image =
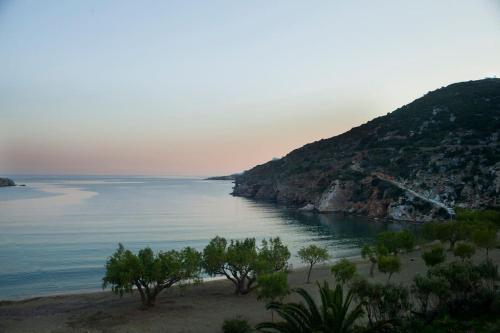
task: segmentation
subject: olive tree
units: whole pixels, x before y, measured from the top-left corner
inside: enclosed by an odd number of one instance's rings
[[[361,254],[363,259],[367,259],[371,262],[370,271],[370,276],[373,277],[374,275],[374,270],[375,266],[377,263],[377,250],[367,244],[365,244],[361,250]]]
[[[390,254],[397,255],[401,250],[412,251],[415,245],[415,239],[412,233],[408,230],[398,231],[400,232],[389,231],[380,233],[377,238],[377,248],[385,248]]]
[[[106,265],[106,271],[103,280],[103,289],[110,285],[113,292],[121,296],[125,293],[132,293],[135,287],[138,291],[141,298],[142,304],[145,308],[154,306],[157,295],[166,288],[169,288],[175,284],[199,280],[201,272],[201,254],[188,246],[180,251],[172,250],[165,252],[154,253],[152,249],[148,247],[140,250],[137,255],[126,249],[120,243],[118,248],[114,254],[108,258]]]
[[[422,258],[427,266],[430,267],[437,265],[445,261],[446,257],[445,251],[443,247],[439,245],[433,247],[428,251],[422,253]]]
[[[430,240],[439,240],[444,243],[445,242],[449,242],[449,250],[453,251],[455,244],[459,241],[464,240],[468,238],[470,234],[471,224],[467,222],[461,221],[449,221],[445,222],[431,222],[424,224],[423,232],[426,238]]]
[[[308,264],[309,266],[306,283],[310,283],[310,277],[312,269],[315,264],[324,262],[331,258],[327,249],[324,247],[320,247],[314,244],[306,247],[302,247],[298,252],[298,256],[302,262]]]
[[[486,258],[489,259],[489,250],[495,247],[497,242],[497,229],[496,224],[483,222],[478,224],[474,226],[474,230],[472,232],[472,240],[476,246],[484,248],[486,251]]]
[[[388,281],[392,277],[393,273],[399,272],[401,268],[401,263],[399,257],[394,255],[387,255],[383,256],[379,256],[378,261],[378,268],[380,272],[388,274]]]
[[[347,259],[343,258],[342,259],[332,266],[331,271],[334,275],[337,281],[341,283],[342,284],[344,284],[349,281],[352,280],[356,273],[356,265]]]
[[[279,238],[264,240],[260,249],[256,248],[256,243],[254,238],[247,238],[243,240],[231,240],[229,243],[225,238],[217,236],[210,241],[203,251],[203,267],[210,276],[223,275],[234,284],[236,294],[246,294],[252,290],[257,277],[257,275],[280,271],[284,271],[287,266],[287,262],[290,256],[288,249],[284,246]]]

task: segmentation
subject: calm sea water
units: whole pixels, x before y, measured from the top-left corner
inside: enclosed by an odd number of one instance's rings
[[[148,246],[156,250],[177,249],[187,246],[191,246],[201,250],[213,236],[219,235],[229,238],[255,237],[259,240],[265,237],[280,236],[292,251],[292,263],[296,266],[300,264],[295,255],[300,246],[314,243],[327,246],[334,258],[359,255],[360,245],[373,239],[376,234],[388,228],[401,228],[399,225],[376,222],[361,218],[302,213],[229,195],[233,184],[228,181],[209,181],[198,179],[128,177],[73,177],[13,177],[18,184],[26,184],[26,187],[0,188],[0,299],[13,299],[52,294],[100,290],[106,258],[116,249],[118,242],[133,250]]]

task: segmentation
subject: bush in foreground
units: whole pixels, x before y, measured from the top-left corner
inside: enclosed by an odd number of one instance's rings
[[[228,319],[224,321],[222,328],[223,333],[248,333],[252,332],[252,329],[250,325],[247,320],[241,318],[237,318],[235,319]]]
[[[284,272],[276,272],[274,273],[266,274],[258,276],[257,281],[258,284],[257,289],[257,297],[259,300],[262,299],[271,302],[282,301],[285,296],[289,294],[288,275]],[[271,312],[272,319],[274,319],[274,311]]]
[[[279,322],[265,322],[260,324],[256,327],[260,332],[289,333],[309,333],[314,332],[319,333],[336,332],[343,333],[352,332],[355,323],[363,314],[362,306],[352,304],[353,295],[350,290],[344,295],[343,289],[341,285],[337,283],[335,289],[331,289],[326,281],[322,286],[318,284],[320,295],[321,304],[318,306],[311,295],[305,290],[301,288],[295,290],[302,298],[305,303],[285,303],[273,302],[268,304],[267,308],[276,312],[283,320]]]

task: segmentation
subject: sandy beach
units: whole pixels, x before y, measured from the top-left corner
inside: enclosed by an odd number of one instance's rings
[[[37,332],[83,332],[87,333],[102,332],[160,332],[164,333],[189,332],[220,332],[224,319],[240,316],[249,320],[252,324],[271,319],[270,313],[265,310],[265,303],[256,299],[255,293],[243,296],[234,296],[232,286],[227,280],[216,280],[185,288],[173,288],[161,294],[155,307],[146,311],[141,309],[138,294],[126,295],[122,298],[109,292],[42,297],[18,301],[4,301],[0,303],[0,332],[17,332],[22,333]],[[399,274],[394,274],[390,281],[396,283],[410,283],[416,273],[425,273],[426,269],[419,249],[410,253],[401,255],[402,269]],[[302,267],[289,273],[289,282],[292,287],[303,287],[313,291],[317,289],[315,283],[304,284],[306,272]],[[334,284],[334,279],[330,272],[330,265],[324,265],[314,269],[311,280],[318,281],[326,280]],[[365,261],[357,261],[358,274],[369,278],[370,263]],[[490,250],[490,256],[496,264],[500,263],[500,249]],[[373,281],[387,281],[387,276],[376,271]],[[484,252],[478,249],[473,261],[484,260]],[[447,260],[456,260],[450,252]],[[293,293],[288,299],[294,299]]]

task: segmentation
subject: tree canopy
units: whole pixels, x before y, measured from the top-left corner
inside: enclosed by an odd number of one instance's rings
[[[324,262],[330,258],[328,251],[325,247],[320,247],[313,244],[306,247],[302,247],[298,252],[298,256],[303,263],[309,264],[308,274],[307,275],[307,283],[311,282],[310,281],[310,277],[313,266],[318,263]]]
[[[164,289],[169,288],[175,284],[186,282],[193,280],[198,281],[201,275],[201,254],[188,246],[180,251],[172,250],[155,254],[151,248],[147,247],[134,254],[130,250],[126,250],[122,244],[120,244],[115,253],[109,258],[106,264],[106,271],[103,281],[103,288],[110,285],[113,291],[121,296],[125,293],[132,293],[135,287],[139,292],[143,306],[147,307],[154,306],[157,295]]]
[[[260,249],[256,247],[256,243],[254,238],[247,238],[243,240],[232,240],[228,243],[226,239],[218,236],[210,241],[203,251],[203,267],[210,276],[223,275],[235,285],[235,294],[245,294],[249,292],[256,281],[257,275],[281,271],[285,271],[290,254],[287,247],[283,244],[279,238],[264,240]]]

